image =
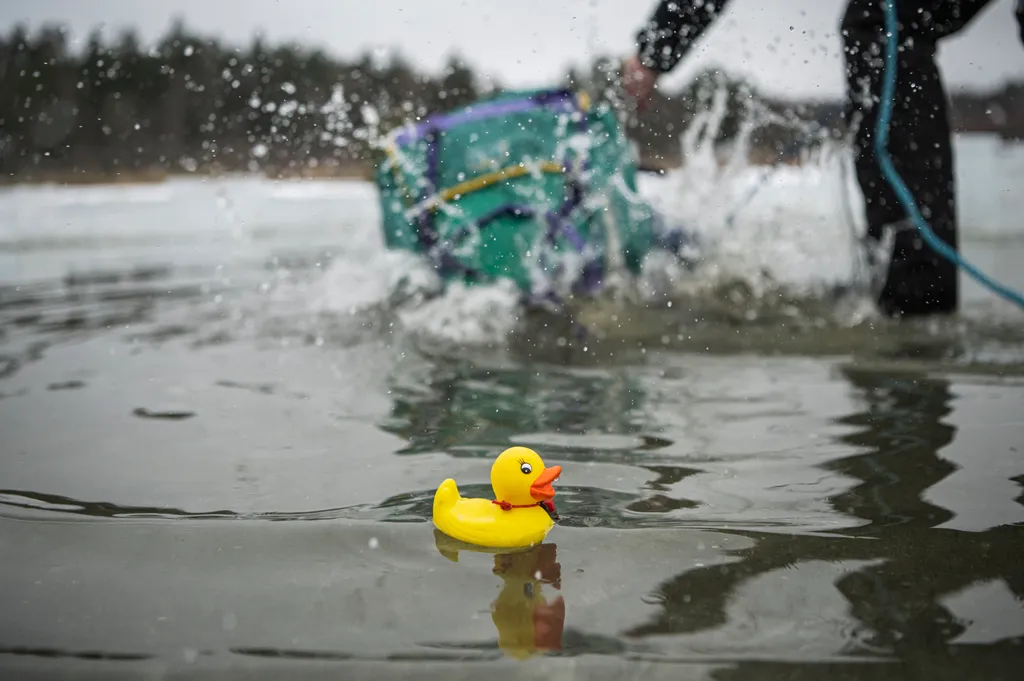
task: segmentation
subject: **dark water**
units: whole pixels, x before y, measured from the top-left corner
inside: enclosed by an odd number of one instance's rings
[[[839,325],[802,316],[781,320],[762,308],[756,320],[711,300],[702,309],[622,311],[629,339],[558,342],[562,332],[535,321],[503,345],[447,346],[402,329],[385,305],[350,314],[307,306],[327,276],[352,262],[332,228],[266,231],[236,250],[184,238],[133,242],[7,242],[3,254],[40,276],[8,276],[0,302],[0,678],[421,678],[1017,679],[1024,664],[1024,375],[1020,318],[975,315],[940,323]],[[486,495],[490,459],[511,444],[527,444],[564,469],[556,499],[561,520],[544,545],[526,553],[497,555],[458,549],[436,536],[429,522],[432,493],[450,475],[467,495]]]

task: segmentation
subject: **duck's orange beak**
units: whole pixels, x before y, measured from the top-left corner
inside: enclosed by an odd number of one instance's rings
[[[556,495],[552,483],[559,478],[562,468],[559,466],[553,466],[544,469],[531,485],[530,490],[531,495],[535,500],[542,501],[550,500]]]

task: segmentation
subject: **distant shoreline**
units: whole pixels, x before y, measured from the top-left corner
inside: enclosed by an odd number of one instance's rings
[[[47,185],[75,186],[159,184],[171,179],[190,178],[222,179],[236,177],[262,177],[275,180],[372,180],[372,167],[368,164],[352,164],[335,167],[324,166],[276,170],[263,169],[259,170],[215,168],[193,170],[161,168],[137,169],[109,172],[69,170],[59,170],[34,173],[24,173],[22,177],[0,177],[0,187]]]
[[[189,170],[182,168],[158,168],[125,170],[108,173],[95,171],[59,170],[24,174],[20,177],[0,176],[0,189],[17,187],[44,186],[82,187],[99,186],[155,185],[174,179],[186,178],[219,179],[256,177],[284,181],[319,180],[356,180],[373,181],[373,165],[363,162],[298,168],[268,169],[231,169],[218,167]],[[747,162],[750,166],[796,165],[800,162],[793,158],[779,159],[764,150],[753,148],[749,151]],[[639,169],[647,173],[665,173],[681,169],[684,164],[678,161],[646,158],[640,160]],[[962,138],[992,138],[1006,145],[1020,144],[1024,141],[1006,138],[997,132],[981,131],[955,131],[954,136]]]

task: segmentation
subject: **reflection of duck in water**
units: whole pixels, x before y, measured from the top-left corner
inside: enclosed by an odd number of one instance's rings
[[[525,553],[499,554],[495,556],[493,572],[503,579],[502,589],[491,606],[492,618],[499,633],[499,647],[514,657],[524,659],[542,651],[561,649],[565,615],[565,602],[560,594],[550,602],[542,594],[542,585],[549,584],[556,590],[560,589],[560,566],[556,561],[556,547],[552,544],[542,544]]]
[[[556,590],[560,589],[561,568],[556,559],[556,545],[542,544],[526,550],[499,552],[469,545],[447,536],[435,529],[435,540],[438,552],[457,563],[460,550],[495,554],[492,572],[502,578],[501,590],[491,605],[492,620],[498,632],[498,646],[509,655],[518,659],[525,659],[546,651],[561,650],[565,615],[565,601],[560,594],[549,602],[543,593],[543,585],[550,585]]]

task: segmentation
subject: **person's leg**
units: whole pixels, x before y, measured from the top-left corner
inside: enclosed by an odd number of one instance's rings
[[[885,36],[883,0],[849,0],[841,25],[847,80],[846,123],[855,130],[854,142],[857,178],[864,195],[868,235],[873,241],[881,238],[886,227],[897,227],[888,273],[879,295],[878,305],[887,314],[908,316],[956,311],[959,300],[957,267],[932,250],[918,235],[880,169],[873,145],[885,64]],[[935,234],[952,248],[958,249],[955,178],[945,90],[935,61],[938,40],[961,30],[991,0],[895,0],[899,24],[898,71],[888,139],[889,156]]]

